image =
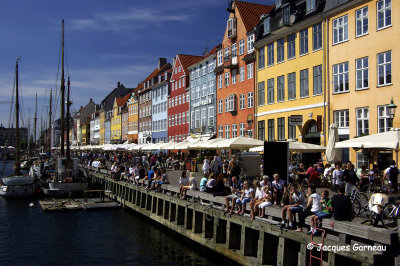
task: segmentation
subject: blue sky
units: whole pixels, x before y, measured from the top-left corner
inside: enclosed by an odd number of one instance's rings
[[[44,103],[44,97],[48,98],[50,88],[59,88],[60,83],[57,79],[57,71],[59,56],[61,20],[65,20],[66,53],[68,62],[68,72],[71,77],[71,84],[73,103],[73,109],[77,109],[91,98],[98,104],[119,81],[127,87],[134,87],[155,68],[159,57],[166,57],[170,63],[177,53],[200,55],[206,48],[210,49],[222,41],[228,15],[226,9],[228,0],[174,0],[162,1],[148,0],[144,1],[130,0],[71,0],[67,1],[49,0],[14,0],[12,1],[3,1],[0,10],[0,30],[1,34],[0,49],[0,122],[8,126],[10,105],[3,102],[10,101],[14,78],[15,58],[21,56],[20,71],[21,91],[23,98],[25,118],[29,117],[28,112],[29,107],[33,118],[35,93],[38,94],[38,113],[47,116],[48,99]],[[251,0],[250,2],[272,4],[273,0]]]

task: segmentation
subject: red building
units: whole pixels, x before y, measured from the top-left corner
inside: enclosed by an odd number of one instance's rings
[[[189,107],[190,93],[189,74],[188,67],[203,59],[203,57],[201,56],[179,54],[174,58],[173,67],[173,72],[170,81],[170,90],[168,100],[168,139],[179,142],[187,138],[189,131]]]
[[[217,130],[218,136],[226,139],[242,136],[254,137],[254,76],[255,58],[256,52],[254,48],[255,28],[263,14],[267,14],[272,10],[272,6],[263,5],[238,1],[233,1],[231,7],[227,9],[229,12],[229,16],[221,47],[217,51],[217,66],[215,70],[217,86]]]

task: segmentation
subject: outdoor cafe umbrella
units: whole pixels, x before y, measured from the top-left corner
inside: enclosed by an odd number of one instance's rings
[[[247,149],[253,147],[259,146],[264,144],[264,142],[263,141],[251,138],[243,137],[237,137],[235,138],[227,139],[216,144],[217,148],[222,149]]]
[[[332,124],[331,125],[329,131],[329,136],[325,154],[326,156],[326,160],[330,163],[334,163],[341,160],[342,154],[341,155],[341,150],[335,147],[336,140],[337,142],[339,138],[338,135],[338,129],[336,124],[334,123]]]
[[[289,151],[292,152],[305,152],[310,153],[314,152],[316,153],[321,152],[325,152],[325,147],[318,145],[307,143],[292,141],[288,141],[289,143]],[[259,152],[263,152],[264,150],[264,146],[258,146],[260,147],[251,148],[249,151]]]

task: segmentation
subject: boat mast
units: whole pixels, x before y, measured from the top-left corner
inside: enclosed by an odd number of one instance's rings
[[[61,84],[61,130],[61,156],[64,156],[64,136],[65,126],[64,121],[65,105],[64,107],[65,99],[65,88],[64,69],[64,20],[62,20],[62,65]]]
[[[70,118],[70,104],[71,106],[70,97],[70,78],[68,75],[67,88],[67,93],[66,110],[67,108],[66,119],[67,119],[66,124],[67,131],[66,138],[66,146],[67,144],[66,151],[66,157],[68,161],[70,158],[70,143],[69,134],[69,130],[70,124],[69,126]]]
[[[52,90],[50,90],[50,95],[49,112],[49,134],[48,132],[49,140],[48,145],[50,154],[51,152],[51,135],[52,131],[51,127],[52,111]]]
[[[15,175],[20,175],[20,163],[19,144],[19,100],[18,81],[18,62],[20,59],[20,57],[17,57],[16,60],[15,76],[16,84],[16,96],[15,94],[16,99],[15,108],[16,128],[16,148],[15,146],[16,151],[15,160],[15,164],[14,171]]]

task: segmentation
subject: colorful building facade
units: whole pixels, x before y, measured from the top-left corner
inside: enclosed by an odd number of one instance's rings
[[[138,143],[138,116],[139,104],[137,91],[144,85],[140,84],[139,84],[137,88],[135,88],[127,104],[128,106],[128,139],[130,143]]]
[[[255,32],[254,28],[258,24],[261,15],[269,13],[273,7],[269,6],[237,1],[233,1],[231,7],[227,9],[230,13],[227,21],[227,25],[223,39],[221,48],[217,51],[217,66],[215,70],[217,87],[217,127],[219,137],[230,138],[240,136],[246,136],[253,137],[254,133],[254,79],[255,55],[256,53],[254,48]]]
[[[178,54],[174,59],[172,74],[170,80],[170,89],[168,101],[168,140],[172,140],[179,142],[187,138],[189,131],[189,104],[190,98],[189,93],[190,83],[188,67],[202,59],[202,56],[187,55],[183,54]]]

